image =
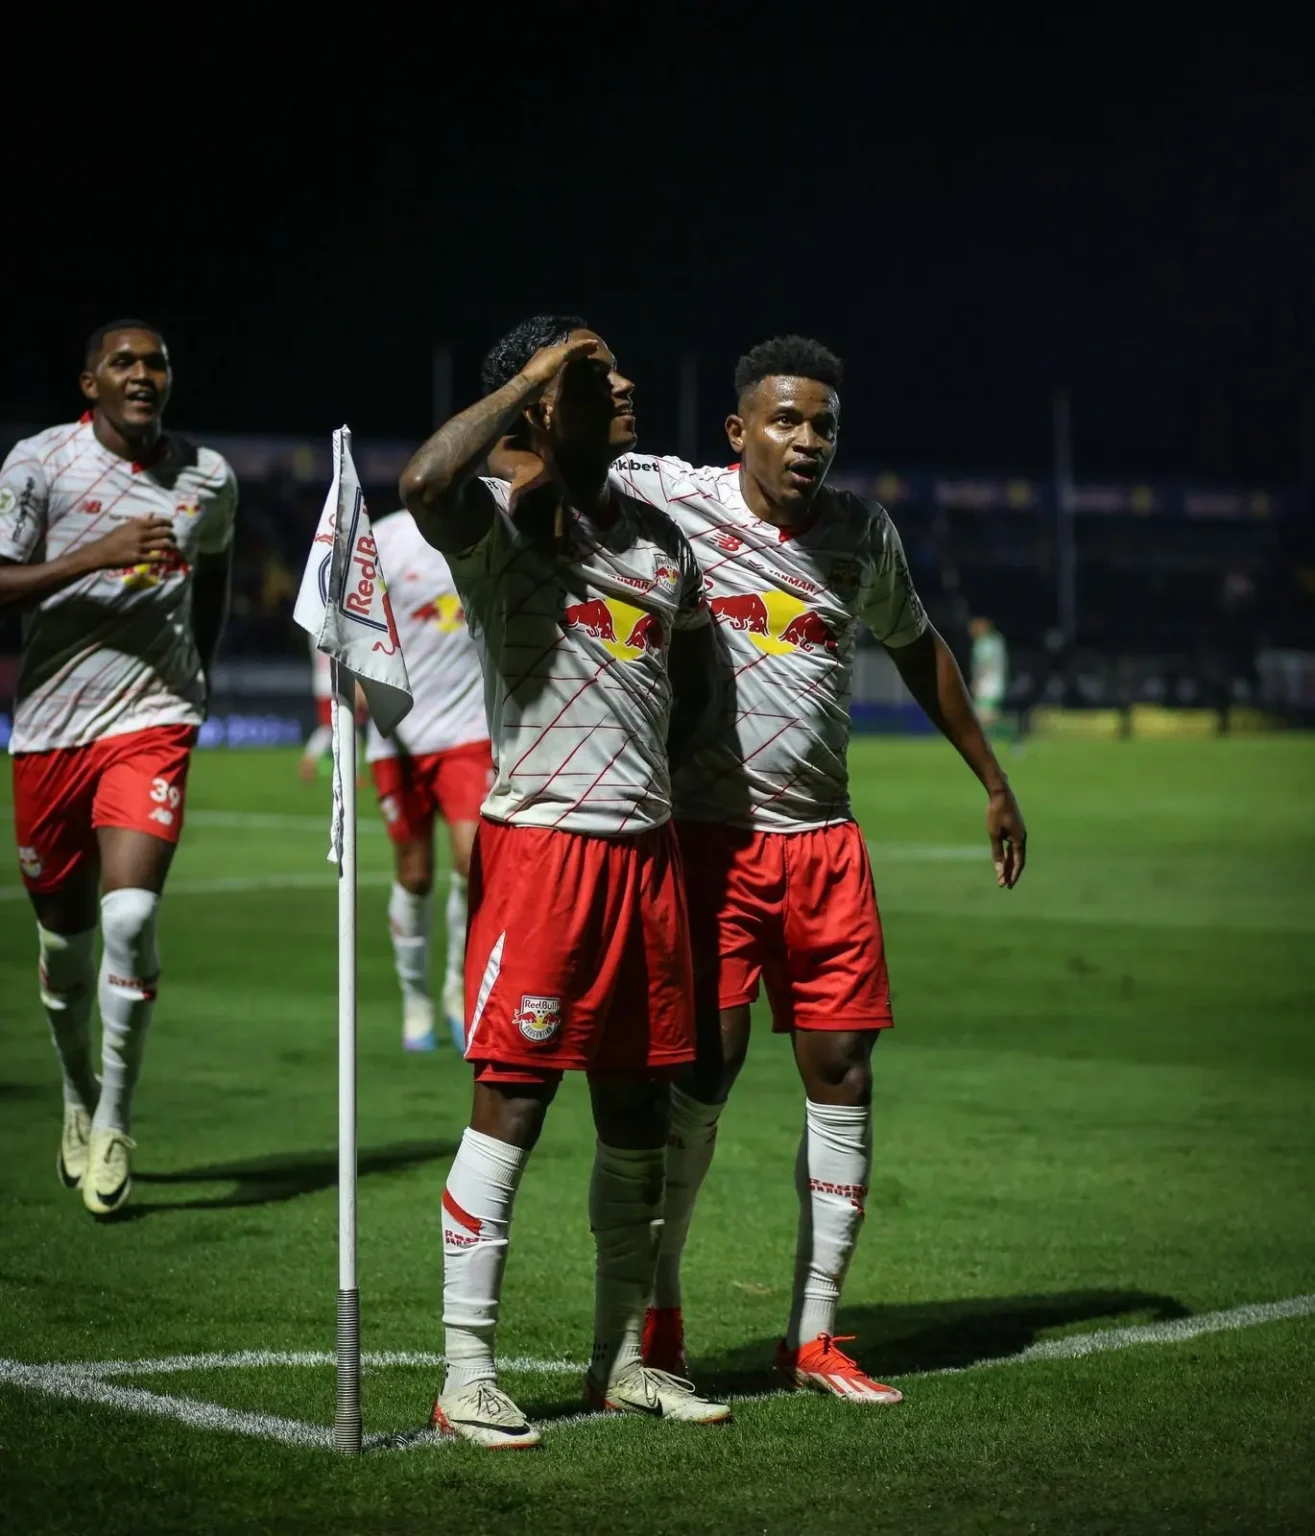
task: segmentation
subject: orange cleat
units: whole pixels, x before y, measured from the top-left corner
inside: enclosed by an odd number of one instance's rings
[[[641,1357],[644,1365],[681,1378],[688,1377],[688,1363],[685,1345],[681,1307],[658,1308],[649,1306],[646,1313],[641,1346]]]
[[[836,1337],[823,1333],[792,1351],[783,1340],[778,1347],[776,1361],[777,1371],[789,1388],[815,1391],[866,1404],[896,1404],[902,1401],[902,1392],[868,1377],[854,1360],[837,1347],[855,1336]]]

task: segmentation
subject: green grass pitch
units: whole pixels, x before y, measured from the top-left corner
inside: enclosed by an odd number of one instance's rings
[[[943,743],[862,740],[854,749],[855,806],[873,847],[899,1026],[877,1049],[877,1157],[868,1217],[840,1319],[865,1364],[906,1391],[902,1407],[866,1410],[815,1398],[760,1394],[786,1308],[796,1212],[791,1177],[802,1098],[784,1042],[759,1029],[690,1239],[685,1307],[698,1380],[746,1396],[730,1429],[697,1430],[633,1420],[564,1421],[579,1408],[579,1376],[549,1366],[586,1357],[593,1257],[584,1203],[592,1140],[581,1083],[567,1082],[521,1190],[507,1275],[502,1350],[524,1362],[505,1379],[527,1410],[561,1420],[537,1455],[493,1457],[464,1446],[374,1450],[360,1459],[159,1417],[9,1381],[0,1387],[0,1528],[26,1532],[683,1532],[1308,1531],[1315,1528],[1315,1316],[1298,1316],[1079,1356],[1015,1357],[1046,1340],[1181,1319],[1315,1293],[1315,743],[1296,738],[1189,743],[1036,743],[1009,765],[1032,830],[1031,864],[1018,891],[997,892],[984,850],[981,793]],[[187,831],[163,910],[163,985],[137,1106],[138,1180],[130,1220],[97,1226],[55,1180],[59,1086],[36,994],[33,926],[11,863],[0,876],[0,1355],[6,1362],[149,1361],[182,1354],[331,1350],[336,1277],[334,888],[325,860],[324,788],[297,784],[291,754],[212,754],[195,761]],[[389,860],[372,805],[362,805],[360,1286],[366,1350],[432,1352],[441,1347],[438,1194],[468,1107],[468,1074],[450,1052],[404,1057],[384,917]],[[322,1426],[333,1418],[330,1365],[227,1366],[113,1376],[115,1386]],[[432,1365],[375,1365],[363,1384],[367,1434],[416,1431],[425,1421],[437,1374]]]

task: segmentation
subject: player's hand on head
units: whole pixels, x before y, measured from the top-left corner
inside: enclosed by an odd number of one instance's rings
[[[161,562],[170,559],[178,551],[172,525],[168,519],[154,516],[125,520],[91,546],[89,552],[96,555],[99,566],[106,569]]]
[[[522,378],[532,385],[537,392],[542,392],[565,367],[575,361],[595,354],[600,346],[598,339],[593,337],[571,339],[554,345],[541,348],[532,356],[522,371]]]
[[[1011,789],[1006,785],[991,794],[988,804],[986,821],[998,886],[1009,889],[1015,886],[1025,867],[1027,832],[1018,803]]]

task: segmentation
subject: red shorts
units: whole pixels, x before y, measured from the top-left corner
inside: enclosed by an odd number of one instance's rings
[[[397,843],[430,840],[436,813],[449,823],[477,821],[481,804],[492,782],[493,768],[490,743],[486,740],[466,744],[441,752],[417,756],[399,755],[371,762],[371,772],[389,836]]]
[[[866,1030],[890,1027],[893,1022],[882,934],[867,849],[859,828],[853,821],[799,833],[765,833],[689,821],[677,825],[686,874],[696,977],[701,1009],[711,1005],[714,989],[717,1008],[730,1008],[755,1001],[764,979],[776,1032],[794,1029]]]
[[[679,845],[670,825],[629,837],[602,837],[480,820],[471,866],[469,933],[466,954],[466,1014],[470,1022],[466,1056],[476,1065],[478,1081],[541,1083],[567,1069],[645,1076],[668,1071],[695,1059],[693,983]]]
[[[97,854],[95,828],[110,827],[137,830],[176,844],[182,829],[186,782],[196,728],[172,724],[113,736],[79,747],[18,754],[13,757],[14,810],[20,867],[25,885],[31,891],[45,893],[59,889]]]

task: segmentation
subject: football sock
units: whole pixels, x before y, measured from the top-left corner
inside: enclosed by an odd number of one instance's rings
[[[530,1152],[467,1128],[447,1179],[441,1210],[444,1250],[443,1299],[447,1390],[496,1377],[494,1350],[497,1317],[514,1197]]]
[[[397,973],[404,999],[430,999],[429,968],[430,931],[432,912],[432,898],[431,894],[414,895],[395,882],[392,887],[388,907],[388,916]]]
[[[131,1130],[131,1097],[138,1078],[156,994],[159,969],[155,938],[160,896],[144,889],[126,888],[105,893],[100,903],[103,952],[98,991],[103,1034],[102,1086],[93,1119],[93,1130]]]
[[[796,1163],[796,1184],[800,1205],[793,1301],[785,1340],[791,1349],[821,1333],[834,1334],[837,1302],[863,1219],[871,1166],[871,1106],[822,1105],[809,1100],[806,1105],[806,1124]]]
[[[589,1196],[589,1214],[596,1245],[595,1338],[590,1372],[604,1386],[628,1366],[639,1363],[644,1319],[650,1293],[663,1203],[663,1182],[666,1148],[620,1149],[597,1143]]]
[[[671,1092],[671,1132],[667,1151],[666,1180],[662,1227],[652,1297],[654,1307],[672,1308],[681,1306],[680,1275],[681,1261],[697,1197],[715,1152],[717,1129],[724,1104],[704,1104],[674,1086]]]
[[[49,1023],[53,1043],[62,1067],[64,1103],[81,1105],[90,1114],[96,1107],[99,1091],[92,1064],[90,1018],[95,989],[94,949],[96,929],[73,935],[57,935],[38,925],[40,995]]]
[[[458,1010],[454,1016],[464,1021],[464,963],[467,923],[467,879],[453,870],[449,878],[449,887],[445,910],[446,950],[444,992],[444,1006],[450,1012],[455,1004]]]

